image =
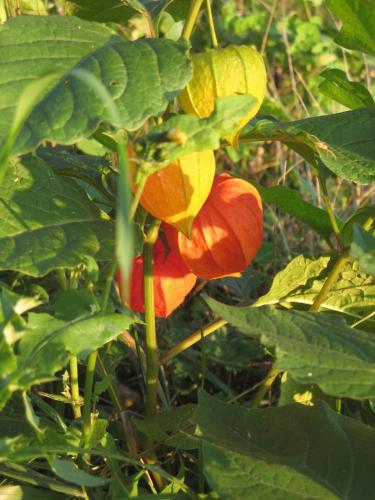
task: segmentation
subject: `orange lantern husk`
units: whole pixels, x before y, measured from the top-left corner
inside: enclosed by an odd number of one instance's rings
[[[175,227],[190,238],[193,220],[205,202],[210,192],[215,174],[215,158],[212,149],[188,154],[167,166],[153,173],[147,178],[140,201],[141,205],[153,216]],[[135,169],[133,160],[130,164],[133,174]],[[132,152],[129,148],[129,156],[132,157]]]
[[[245,270],[255,257],[262,243],[263,213],[260,195],[254,186],[242,179],[234,178],[228,174],[216,175],[209,197],[194,221],[192,228],[192,239],[188,238],[173,227],[165,225],[165,230],[169,246],[180,255],[191,272],[204,279],[214,279],[226,276],[236,275]]]
[[[180,255],[172,251],[167,252],[163,243],[159,237],[153,248],[153,264],[155,316],[160,317],[167,317],[182,303],[187,295],[192,289],[196,282],[196,276],[189,271]],[[131,309],[137,312],[144,312],[143,260],[142,255],[133,259],[133,264],[130,281],[130,297],[127,303],[122,292],[121,277],[119,271],[116,277],[123,300]]]

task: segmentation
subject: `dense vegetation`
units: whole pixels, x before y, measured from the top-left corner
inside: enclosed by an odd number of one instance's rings
[[[226,499],[371,499],[375,490],[375,108],[375,0],[99,0],[0,0],[0,498],[25,499],[221,498]]]

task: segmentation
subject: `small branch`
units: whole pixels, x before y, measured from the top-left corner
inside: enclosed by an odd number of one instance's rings
[[[210,32],[211,40],[213,48],[217,48],[218,46],[218,42],[215,29],[212,11],[211,0],[206,0],[206,4],[208,20]]]
[[[202,4],[204,0],[193,0],[190,2],[190,6],[188,14],[185,23],[182,33],[181,37],[189,41],[195,24]]]
[[[75,420],[81,417],[81,413],[80,398],[79,391],[78,368],[78,360],[75,355],[71,355],[70,360],[70,375],[71,391],[72,407]]]
[[[257,408],[260,404],[267,393],[270,389],[275,380],[279,374],[280,370],[276,368],[271,368],[265,379],[261,385],[257,393],[251,403],[250,407],[253,408]]]
[[[203,338],[213,333],[219,329],[227,324],[227,320],[219,319],[221,320],[216,320],[210,323],[203,328],[198,330],[188,337],[176,345],[164,354],[161,359],[160,363],[165,364],[173,358],[182,352],[198,342]]]

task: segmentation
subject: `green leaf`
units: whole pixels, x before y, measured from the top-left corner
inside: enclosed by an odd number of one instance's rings
[[[327,240],[329,240],[333,233],[332,225],[328,214],[325,210],[318,208],[302,199],[299,191],[282,186],[276,186],[265,188],[255,183],[254,183],[261,195],[262,199],[268,203],[272,203],[277,207],[291,215],[310,227]],[[341,220],[337,219],[339,226],[343,224]]]
[[[106,485],[107,481],[97,476],[94,476],[80,469],[71,461],[63,459],[54,459],[51,466],[53,471],[62,479],[71,483],[81,486],[93,487],[97,486],[101,486]]]
[[[311,305],[320,291],[325,282],[330,262],[329,257],[322,257],[315,260],[299,256],[289,263],[283,270],[276,274],[269,292],[257,300],[254,305],[259,306],[286,303]],[[349,262],[340,275],[321,306],[322,310],[326,309],[337,312],[343,312],[358,317],[362,312],[366,313],[375,307],[375,279],[361,270],[357,262]]]
[[[42,363],[46,355],[47,348],[52,344],[55,348],[58,345],[66,351],[77,356],[80,360],[85,361],[88,355],[93,351],[101,347],[108,342],[115,339],[132,324],[138,321],[137,317],[130,311],[128,313],[118,314],[96,315],[69,322],[65,322],[56,319],[45,313],[36,314],[32,313],[29,315],[28,332],[23,338],[20,343],[20,350],[23,362],[27,365],[31,362],[30,357],[32,352],[34,358],[31,364],[35,366],[35,357],[40,354]]]
[[[193,449],[197,448],[197,440],[191,435],[195,425],[195,421],[196,405],[190,404],[186,404],[158,414],[151,419],[138,419],[133,421],[137,429],[143,433],[154,442],[162,443],[168,446],[175,447],[181,449]]]
[[[338,44],[349,49],[362,51],[370,54],[375,55],[375,4],[374,0],[327,0],[327,6],[342,22],[341,31],[336,35],[335,40]]]
[[[66,0],[64,5],[67,14],[71,16],[76,16],[86,20],[106,23],[108,22],[123,23],[136,14],[133,8],[130,7],[120,0]]]
[[[207,118],[199,118],[193,115],[177,115],[167,120],[162,124],[153,128],[149,133],[139,139],[136,148],[137,153],[143,154],[145,160],[150,162],[148,173],[155,171],[178,159],[182,156],[197,151],[220,148],[220,138],[230,135],[235,129],[242,117],[246,116],[254,101],[254,97],[241,95],[223,97],[216,99],[215,111]]]
[[[0,58],[7,71],[0,74],[0,146],[7,137],[17,103],[26,87],[44,75],[58,71],[63,74],[58,83],[54,84],[35,107],[21,132],[13,152],[18,153],[29,151],[44,139],[68,145],[93,133],[101,121],[106,120],[115,126],[131,130],[137,129],[151,116],[162,113],[170,100],[177,96],[191,75],[191,65],[187,57],[187,45],[183,41],[176,43],[169,40],[155,39],[145,39],[130,43],[103,26],[68,16],[42,16],[28,17],[19,16],[0,26]],[[114,113],[106,96],[112,97],[117,113]],[[20,72],[28,77],[20,78]],[[82,73],[91,77],[83,78]]]
[[[126,314],[113,314],[92,316],[69,322],[62,321],[44,313],[30,313],[26,331],[18,346],[19,355],[17,357],[2,338],[0,345],[0,400],[0,410],[14,391],[21,390],[27,391],[32,385],[52,380],[56,372],[66,366],[71,353],[76,355],[81,361],[85,361],[89,353],[101,347],[108,342],[115,339],[132,324],[139,320],[130,311]]]
[[[199,434],[203,440],[203,454],[204,472],[210,486],[217,491],[220,497],[235,500],[251,499],[278,500],[294,499],[305,500],[317,499],[322,500],[344,499],[353,500],[371,498],[375,485],[375,477],[371,468],[375,458],[375,430],[358,421],[338,414],[322,402],[312,408],[297,404],[293,404],[280,408],[271,408],[261,411],[226,404],[213,397],[200,392],[197,416]]]
[[[375,133],[373,125],[375,118],[375,107],[310,118],[293,122],[276,122],[268,120],[258,120],[246,127],[240,138],[240,142],[249,142],[271,140],[280,141],[296,151],[308,162],[317,165],[319,160],[337,175],[347,180],[363,184],[369,184],[375,181]]]
[[[354,258],[358,259],[360,267],[366,272],[372,275],[375,275],[375,240],[374,236],[364,229],[358,224],[354,224],[353,229],[353,240],[350,249],[351,254]]]
[[[292,260],[283,270],[276,274],[273,280],[272,285],[268,293],[259,298],[255,303],[256,306],[270,305],[279,303],[285,301],[293,291],[295,291],[306,285],[311,278],[316,278],[324,272],[329,262],[329,257],[322,257],[316,260],[307,258],[301,255]]]
[[[355,399],[367,399],[375,396],[375,339],[373,334],[350,328],[342,317],[323,313],[278,310],[269,308],[239,307],[227,306],[206,296],[205,300],[214,312],[222,317],[246,335],[253,336],[260,336],[261,342],[270,348],[275,348],[276,361],[275,365],[278,369],[289,371],[292,377],[299,383],[315,383],[327,394],[338,397],[349,397]]]
[[[85,261],[86,254],[100,260],[112,260],[114,251],[114,226],[87,197],[83,189],[73,182],[56,175],[42,160],[32,157],[26,157],[11,163],[4,179],[0,196],[0,217],[3,222],[0,229],[0,269],[18,271],[33,276],[43,276],[54,268],[73,267]]]
[[[320,76],[324,78],[324,80],[319,86],[320,92],[343,105],[351,109],[354,109],[364,107],[370,107],[375,105],[374,101],[370,93],[364,85],[358,82],[353,82],[348,80],[344,71],[337,69],[327,69],[322,72]]]

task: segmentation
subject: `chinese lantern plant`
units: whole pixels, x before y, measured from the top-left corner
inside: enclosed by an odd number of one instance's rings
[[[156,317],[168,317],[178,306],[182,304],[186,296],[194,286],[197,277],[189,271],[180,255],[166,248],[165,244],[160,237],[153,246],[153,283],[155,314]],[[128,301],[122,288],[122,283],[121,274],[117,273],[117,280],[124,302],[128,304],[134,311],[141,312],[145,312],[144,287],[143,278],[144,272],[143,255],[134,258],[130,280],[130,288],[129,299]]]
[[[172,225],[189,237],[193,221],[209,194],[213,182],[215,171],[215,158],[212,150],[192,153],[184,156],[167,166],[148,176],[145,182],[140,200],[141,205],[153,216]],[[131,162],[131,168],[134,173],[136,171],[134,158]],[[131,156],[133,148],[128,148]],[[134,188],[135,192],[137,188],[135,184]]]
[[[179,97],[180,106],[187,113],[195,114],[200,117],[208,117],[214,109],[215,99],[219,97],[238,94],[250,95],[255,98],[254,104],[248,113],[238,124],[237,129],[226,139],[234,145],[238,145],[238,137],[241,130],[258,112],[265,96],[266,86],[266,72],[263,58],[253,46],[229,46],[223,49],[215,48],[203,53],[192,54],[193,76]]]
[[[257,254],[262,242],[263,214],[261,198],[255,187],[242,179],[235,178],[225,173],[216,176],[209,196],[193,223],[191,240],[171,226],[165,226],[168,241],[172,249],[180,254],[187,267],[194,273],[200,277],[208,280],[237,274],[245,270]]]

